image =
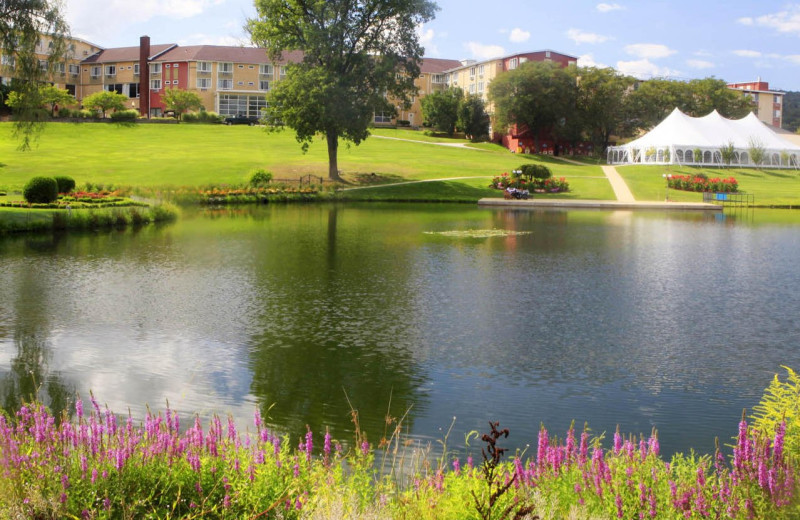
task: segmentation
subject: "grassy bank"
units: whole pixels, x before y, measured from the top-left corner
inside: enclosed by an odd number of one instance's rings
[[[174,221],[179,215],[178,208],[170,204],[158,204],[151,206],[138,206],[107,208],[62,210],[9,208],[0,208],[0,235],[19,232],[95,230],[134,227],[152,223]]]
[[[205,428],[198,418],[181,427],[177,412],[148,413],[142,424],[102,408],[92,396],[91,404],[76,400],[72,417],[53,418],[42,404],[34,403],[0,418],[0,513],[5,518],[163,518],[290,518],[541,519],[660,518],[791,519],[800,516],[799,492],[800,428],[798,397],[800,377],[790,370],[784,382],[777,377],[765,394],[755,416],[733,428],[729,457],[718,451],[715,455],[677,454],[668,462],[660,456],[657,434],[637,437],[614,434],[612,440],[570,427],[561,441],[541,427],[535,453],[507,455],[502,445],[509,432],[495,422],[484,435],[471,435],[476,454],[449,454],[444,436],[442,456],[432,460],[424,447],[406,447],[399,436],[403,424],[389,423],[386,430],[395,432],[377,446],[371,446],[358,430],[357,412],[353,412],[356,438],[344,442],[310,430],[298,441],[270,432],[256,411],[252,431],[238,432],[233,420],[214,417]]]

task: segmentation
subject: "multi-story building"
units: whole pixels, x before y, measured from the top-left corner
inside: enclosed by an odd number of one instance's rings
[[[102,47],[78,38],[68,38],[66,43],[67,47],[63,62],[57,64],[55,69],[50,75],[49,82],[69,92],[78,97],[81,83],[80,70],[80,64],[82,60],[101,51]],[[16,58],[0,51],[0,83],[8,85],[15,76],[16,64]],[[47,68],[53,44],[49,35],[42,35],[36,44],[35,53],[41,67]]]
[[[751,98],[755,104],[754,112],[760,121],[777,128],[781,128],[782,124],[783,110],[783,100],[784,92],[771,90],[770,91],[768,82],[761,81],[759,77],[755,82],[732,83],[727,85],[728,89],[738,90],[742,92],[744,96]]]
[[[375,125],[388,124],[393,124],[399,121],[405,121],[408,126],[415,127],[421,126],[423,122],[421,99],[431,93],[447,88],[446,79],[446,71],[460,65],[460,61],[447,59],[423,58],[420,68],[420,74],[414,83],[417,89],[417,94],[411,98],[409,108],[400,104],[396,106],[397,115],[393,118],[389,113],[376,113],[374,119]]]

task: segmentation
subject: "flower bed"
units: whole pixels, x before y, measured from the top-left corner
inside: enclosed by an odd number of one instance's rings
[[[698,175],[672,175],[667,178],[669,188],[678,190],[700,192],[724,192],[729,193],[738,192],[738,182],[734,177],[722,178],[709,178],[703,174]]]
[[[570,190],[568,181],[563,177],[557,178],[537,179],[527,180],[520,176],[509,175],[508,173],[504,173],[500,176],[495,176],[490,183],[491,188],[502,190],[508,188],[525,189],[539,193],[551,193],[566,192]]]

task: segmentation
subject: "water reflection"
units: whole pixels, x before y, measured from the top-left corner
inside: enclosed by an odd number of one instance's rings
[[[385,414],[398,417],[411,408],[405,427],[414,438],[437,439],[457,415],[455,435],[484,427],[487,420],[501,420],[518,448],[534,442],[540,422],[563,432],[572,419],[601,431],[648,432],[657,425],[665,451],[713,449],[713,437],[730,438],[742,407],[752,407],[780,365],[800,366],[796,259],[800,250],[795,222],[774,223],[773,213],[717,216],[700,213],[494,210],[445,205],[293,205],[218,209],[189,214],[174,226],[95,234],[0,239],[0,381],[4,407],[12,409],[39,386],[56,411],[90,389],[116,411],[142,416],[146,402],[156,408],[166,400],[184,414],[232,413],[243,426],[257,406],[275,427],[294,436],[326,426],[343,441],[351,436],[350,402],[374,442],[383,432]],[[499,229],[526,233],[489,238],[452,237],[428,232]]]

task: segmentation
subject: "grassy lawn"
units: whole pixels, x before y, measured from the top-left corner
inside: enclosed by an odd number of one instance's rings
[[[327,149],[323,139],[314,140],[305,155],[291,132],[268,133],[263,127],[190,125],[140,125],[132,127],[89,123],[49,123],[33,150],[21,152],[16,149],[17,143],[11,136],[12,124],[2,123],[0,127],[0,189],[19,190],[33,175],[69,175],[80,184],[87,182],[131,186],[201,186],[243,183],[254,168],[265,168],[274,173],[276,179],[294,179],[309,173],[327,177]],[[463,140],[427,137],[422,132],[410,130],[376,129],[374,135],[427,142],[413,143],[391,139],[369,138],[359,146],[341,144],[339,151],[339,166],[346,178],[355,179],[357,175],[374,173],[386,182],[476,177],[475,183],[461,183],[459,198],[488,184],[489,178],[517,168],[525,162],[548,161],[539,157],[513,155],[500,146],[488,144],[474,145],[475,149],[437,146],[433,142],[469,143]],[[573,192],[566,196],[584,198],[612,198],[610,185],[606,191],[597,180],[603,175],[598,166],[583,167],[550,160],[548,164],[556,177],[566,177],[573,185]],[[429,190],[450,191],[445,187],[425,183],[420,187],[407,188],[412,192]],[[586,194],[579,190],[583,183],[592,188]],[[583,182],[576,177],[586,177],[594,180]]]
[[[733,177],[737,179],[740,191],[754,195],[755,204],[761,206],[800,206],[800,172],[793,170],[763,170],[732,168],[711,169],[713,168],[673,167],[668,170],[662,166],[640,166],[617,166],[616,169],[626,182],[637,200],[664,200],[666,193],[666,182],[662,175],[666,173],[685,175],[704,173],[710,177]],[[702,193],[687,192],[669,189],[669,200],[696,202],[702,202]]]

